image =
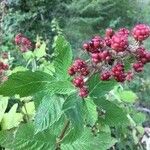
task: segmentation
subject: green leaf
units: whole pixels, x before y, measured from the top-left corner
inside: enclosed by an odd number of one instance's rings
[[[112,102],[109,101],[104,99],[105,98],[98,99],[98,98],[96,99],[95,97],[94,101],[97,106],[105,113],[104,116],[103,116],[99,118],[100,120],[101,121],[111,126],[115,126],[126,125],[129,123],[127,115],[127,114],[123,109],[125,108],[121,108]]]
[[[13,106],[8,113],[5,113],[1,122],[1,128],[4,130],[11,129],[18,126],[19,125],[22,120],[23,122],[23,115],[20,113],[16,113],[18,105],[19,104],[17,104],[13,105]]]
[[[68,74],[67,72],[68,68],[71,64],[72,60],[72,52],[70,44],[69,44],[63,36],[58,36],[56,40],[55,41],[55,49],[54,53],[56,56],[55,61],[54,59],[54,64],[56,71],[57,78],[58,77],[62,79],[66,79],[68,78]]]
[[[109,134],[105,133],[101,133],[95,137],[96,136],[92,135],[91,131],[87,129],[85,129],[82,135],[82,136],[72,143],[64,144],[62,144],[62,150],[93,150],[91,149],[98,150],[106,150],[112,146],[116,143],[116,140],[112,138]]]
[[[86,99],[84,105],[84,111],[86,122],[87,124],[92,126],[95,125],[95,124],[98,119],[98,115],[96,106],[92,99],[88,98],[90,99]]]
[[[142,123],[146,121],[146,115],[144,113],[138,112],[134,112],[134,114],[132,116],[133,120],[135,121],[137,125],[142,125]]]
[[[35,113],[35,105],[33,101],[27,103],[25,103],[23,108],[22,106],[22,112],[27,115],[30,115],[32,117]]]
[[[28,51],[24,53],[23,54],[24,59],[28,61],[29,60],[34,58],[34,55],[32,51]]]
[[[57,81],[55,78],[48,74],[43,72],[38,71],[34,72],[30,71],[25,71],[23,72],[18,72],[14,74],[12,74],[6,82],[0,86],[0,94],[4,96],[12,96],[16,94],[18,94],[22,97],[29,96],[38,92],[45,91],[46,91],[52,94],[52,93],[65,94],[71,93],[74,89],[70,81]]]
[[[31,124],[25,124],[21,126],[20,126],[16,133],[15,134],[11,131],[9,132],[0,132],[0,145],[1,145],[6,148],[13,150],[32,150],[53,150],[55,149],[56,137],[56,136],[51,134],[53,133],[48,130],[45,131],[38,134],[34,135],[34,126]],[[9,135],[11,135],[11,139],[10,141]]]
[[[0,123],[3,117],[8,104],[8,97],[4,97],[0,96]]]
[[[114,80],[106,81],[101,81],[99,78],[99,74],[95,74],[97,75],[93,75],[90,79],[88,83],[90,93],[89,93],[91,97],[101,97],[108,93],[111,89],[112,90],[116,83]]]
[[[43,98],[41,104],[40,104],[35,117],[35,132],[37,133],[42,131],[48,128],[53,125],[53,124],[59,120],[63,113],[62,108],[64,101],[65,100],[59,97],[47,95],[44,97]]]
[[[137,96],[134,92],[130,91],[120,91],[119,94],[120,98],[122,101],[130,103],[134,103],[138,97]]]
[[[63,106],[63,110],[64,110],[67,117],[71,122],[70,132],[68,133],[64,139],[64,142],[71,142],[77,139],[82,133],[84,127],[83,112],[83,103],[82,99],[77,96],[77,94],[72,94],[74,95],[69,96],[66,100]]]
[[[46,56],[46,43],[44,41],[40,46],[39,48],[35,49],[33,53],[34,53],[34,57],[35,55],[38,59],[44,56]]]

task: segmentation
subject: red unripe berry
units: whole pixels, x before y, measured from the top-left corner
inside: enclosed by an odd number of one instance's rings
[[[73,83],[75,87],[77,87],[82,88],[84,85],[84,80],[82,76],[78,76],[80,77],[76,77],[73,79]]]
[[[21,40],[22,34],[20,33],[15,36],[15,41],[16,45],[20,44],[21,42]]]
[[[79,96],[83,98],[86,98],[88,96],[88,92],[89,93],[87,88],[85,87],[81,87],[83,88],[80,88],[79,92]]]
[[[144,24],[139,24],[137,25],[133,28],[132,33],[133,37],[138,41],[142,41],[146,39],[150,36],[150,27],[148,25]]]
[[[92,53],[91,56],[92,60],[94,63],[98,63],[101,62],[101,58],[99,56],[100,52],[96,53]]]
[[[133,67],[136,72],[142,72],[144,68],[144,66],[142,62],[137,62],[133,64]]]
[[[105,71],[103,72],[102,73],[100,79],[104,81],[105,81],[109,80],[111,76],[111,72],[109,71]]]
[[[111,55],[108,50],[104,50],[103,52],[99,53],[100,60],[106,61],[110,61],[111,59]]]
[[[116,52],[120,52],[125,51],[129,44],[128,41],[127,37],[117,34],[116,34],[112,37],[111,42],[111,48],[115,50]]]
[[[120,28],[118,32],[116,33],[119,34],[120,34],[120,35],[128,37],[130,32],[127,28]]]
[[[150,52],[147,52],[145,56],[147,60],[147,62],[150,62]]]
[[[115,76],[115,80],[119,82],[124,82],[126,79],[126,74],[122,72],[119,74],[121,75]]]

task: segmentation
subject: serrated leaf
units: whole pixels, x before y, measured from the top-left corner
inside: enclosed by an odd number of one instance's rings
[[[111,89],[112,90],[116,83],[114,80],[106,81],[101,81],[99,78],[99,74],[95,74],[97,75],[93,75],[89,80],[88,84],[90,93],[89,93],[91,97],[101,97],[108,93]]]
[[[43,72],[38,71],[34,72],[30,71],[25,71],[23,72],[18,72],[14,74],[12,74],[6,82],[0,86],[0,94],[4,96],[12,96],[16,94],[18,94],[22,97],[29,96],[38,92],[45,91],[52,94],[52,93],[65,94],[71,93],[74,89],[70,82],[68,81],[57,81],[55,78],[48,74]]]
[[[93,150],[91,149],[98,150],[106,150],[112,146],[116,143],[116,140],[112,138],[109,134],[105,133],[101,133],[95,137],[96,136],[92,135],[91,131],[87,129],[85,129],[82,135],[82,136],[72,143],[64,144],[62,144],[62,150]]]
[[[4,97],[0,96],[0,123],[3,117],[8,104],[8,97]]]
[[[54,53],[56,56],[55,61],[54,59],[54,64],[57,77],[61,78],[62,79],[66,79],[68,78],[68,74],[67,72],[68,68],[71,64],[72,60],[72,52],[70,44],[69,44],[63,36],[58,36],[56,40],[55,41],[55,49]]]
[[[96,98],[98,99],[94,99],[95,104],[101,109],[104,111],[105,111],[105,112],[104,116],[103,116],[99,118],[100,120],[101,121],[111,126],[115,126],[126,125],[130,122],[128,120],[127,113],[122,109],[124,108],[121,108],[112,102],[109,101],[104,99],[105,98],[99,98],[101,99]]]
[[[23,119],[23,115],[20,113],[16,113],[18,105],[17,104],[13,105],[13,106],[8,113],[5,113],[1,122],[1,128],[4,130],[11,129],[18,126]]]
[[[74,95],[69,96],[66,100],[63,106],[63,110],[64,110],[67,117],[71,122],[70,132],[68,133],[64,139],[64,142],[71,142],[77,139],[82,133],[84,125],[83,114],[83,106],[82,99],[77,96],[77,94],[72,94]]]
[[[15,134],[12,131],[8,132],[0,132],[0,145],[1,145],[6,148],[10,148],[12,150],[26,150],[24,149],[31,150],[53,150],[55,149],[56,137],[56,136],[52,134],[49,130],[47,130],[36,135],[34,135],[34,126],[31,124],[23,124],[25,125],[21,125]],[[11,135],[11,139],[10,141],[9,135]]]
[[[96,106],[92,99],[88,98],[90,99],[86,99],[84,103],[84,107],[83,110],[84,108],[85,119],[87,124],[93,126],[96,122],[98,119],[98,115]]]
[[[65,100],[59,97],[54,96],[46,95],[42,100],[41,104],[40,104],[35,117],[35,132],[37,133],[42,131],[48,128],[53,125],[53,124],[59,120],[63,113],[62,108],[64,101]]]

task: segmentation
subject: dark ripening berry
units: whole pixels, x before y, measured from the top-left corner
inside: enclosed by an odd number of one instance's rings
[[[75,72],[80,72],[82,68],[86,68],[87,66],[85,61],[81,59],[77,59],[77,61],[76,59],[73,65],[73,66]]]
[[[111,28],[107,28],[105,33],[106,37],[112,37],[114,33],[113,29]]]
[[[105,61],[110,61],[111,59],[111,55],[108,50],[104,50],[104,51],[99,53],[99,56],[100,60]]]
[[[93,53],[91,54],[92,62],[97,64],[97,63],[101,62],[101,58],[99,56],[100,52],[96,53]]]
[[[150,27],[147,25],[143,24],[139,24],[135,26],[132,30],[132,34],[135,39],[135,40],[140,41],[142,41],[146,39],[150,36]]]
[[[73,66],[72,68],[71,66],[68,70],[68,74],[71,76],[73,76],[75,73]]]
[[[88,68],[82,68],[80,73],[82,74],[80,75],[86,76],[90,73],[89,72]]]
[[[87,88],[85,87],[81,87],[83,88],[80,88],[79,92],[79,96],[83,98],[86,98],[88,96],[88,92],[89,93]]]
[[[128,41],[127,37],[117,34],[116,34],[112,37],[111,42],[111,48],[115,50],[117,52],[121,52],[125,51],[129,44]]]
[[[142,72],[144,68],[144,66],[142,62],[137,62],[133,64],[133,67],[136,72]]]
[[[73,82],[74,86],[77,87],[82,88],[84,85],[84,80],[82,76],[80,76],[75,78],[74,77]]]
[[[105,81],[109,80],[111,76],[111,72],[109,71],[106,71],[102,72],[102,73],[100,77],[101,80]]]
[[[122,63],[118,63],[114,66],[113,66],[112,70],[112,74],[114,77],[116,81],[120,82],[124,82],[126,79],[126,73],[124,71],[124,65]]]

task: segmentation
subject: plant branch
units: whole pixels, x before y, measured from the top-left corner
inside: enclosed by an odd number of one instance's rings
[[[67,121],[62,131],[60,136],[59,137],[59,141],[61,141],[65,135],[66,132],[70,124],[70,121]]]
[[[56,144],[56,150],[58,150],[60,147],[60,143],[64,137],[66,132],[69,127],[70,123],[70,121],[67,121],[65,125],[64,124],[64,128],[63,128],[61,133]]]

